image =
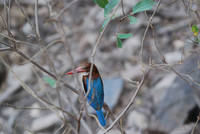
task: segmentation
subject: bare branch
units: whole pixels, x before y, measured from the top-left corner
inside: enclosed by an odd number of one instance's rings
[[[36,109],[41,110],[49,110],[49,108],[43,107],[22,107],[14,105],[2,103],[1,105],[0,103],[0,106],[4,107],[8,107],[20,110],[22,109],[25,110],[32,110]]]
[[[123,0],[121,0],[122,13],[125,17],[126,15],[124,9],[124,4]]]
[[[194,134],[196,128],[200,119],[200,112],[198,116],[197,117],[197,121],[196,119],[195,125],[192,130],[191,133],[192,134]]]
[[[60,11],[56,17],[56,18],[60,18],[60,15],[61,17],[63,13],[75,3],[79,0],[74,0],[72,1],[65,7]]]
[[[8,51],[12,51],[12,49],[8,48],[0,48],[0,52]]]
[[[123,110],[117,117],[113,122],[103,133],[103,134],[107,132],[111,129],[112,129],[112,128],[118,121],[126,112],[133,104],[136,97],[140,89],[141,89],[144,82],[144,80],[146,76],[147,73],[148,75],[148,71],[147,70],[144,74],[142,79],[139,85],[138,86],[138,87],[134,93],[131,99],[128,104]]]
[[[32,29],[35,29],[35,25],[33,25],[30,19],[27,14],[22,7],[20,2],[17,0],[15,0],[15,2],[18,8],[24,16],[28,23],[31,25]]]
[[[35,30],[37,38],[39,38],[40,40],[40,35],[38,21],[38,0],[35,0]]]
[[[144,41],[148,30],[150,26],[154,16],[155,16],[156,11],[157,11],[160,4],[161,0],[159,0],[157,4],[156,8],[153,13],[152,15],[149,19],[148,24],[145,30],[142,40],[141,45],[140,54],[141,62],[143,62],[143,53]]]

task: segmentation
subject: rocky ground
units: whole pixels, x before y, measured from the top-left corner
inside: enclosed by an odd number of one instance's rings
[[[80,134],[96,133],[100,133],[104,130],[99,127],[94,118],[89,115],[93,112],[89,108],[83,110],[80,103],[81,98],[70,90],[66,84],[68,84],[77,89],[81,89],[80,82],[74,77],[63,76],[63,74],[78,64],[82,62],[91,60],[91,54],[104,20],[104,14],[103,9],[99,8],[92,0],[79,1],[63,0],[59,1],[55,0],[38,0],[38,24],[39,34],[35,22],[35,1],[31,0],[11,0],[10,6],[5,7],[5,2],[0,1],[0,48],[6,48],[5,44],[16,45],[17,49],[28,57],[28,59],[16,52],[10,51],[0,51],[0,134],[28,134],[77,133],[77,120],[68,113],[70,113],[78,118],[82,110],[82,119],[80,123]],[[197,0],[190,1],[184,0],[163,0],[153,18],[151,25],[144,40],[143,55],[143,62],[141,62],[141,57],[140,52],[145,30],[156,6],[151,10],[144,13],[135,14],[139,21],[135,24],[131,26],[128,21],[120,22],[120,18],[123,17],[121,8],[117,11],[118,17],[111,21],[105,32],[101,41],[96,50],[95,63],[99,69],[104,81],[105,101],[111,109],[116,118],[126,107],[142,79],[144,70],[149,70],[144,79],[144,83],[133,104],[122,117],[121,121],[123,130],[128,134],[200,134],[200,129],[197,118],[200,111],[200,65],[199,44],[194,42],[194,36],[191,30],[193,24],[199,26],[200,20],[200,2]],[[117,48],[115,36],[117,32],[122,33],[132,33],[133,37],[123,40],[123,48]],[[126,14],[131,11],[132,6],[136,4],[139,0],[124,0],[124,9]],[[56,76],[58,80],[56,84],[50,75],[34,65],[33,61]],[[121,133],[117,124],[107,133],[114,134]],[[106,129],[112,124],[112,120],[108,116]],[[6,13],[10,12],[10,19],[6,19]],[[64,112],[58,108],[60,107],[68,112]]]

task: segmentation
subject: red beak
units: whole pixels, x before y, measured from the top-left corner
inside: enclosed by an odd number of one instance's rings
[[[85,70],[81,67],[77,67],[77,68],[66,73],[64,74],[69,75],[71,75],[77,73],[87,72],[85,71],[87,70]]]

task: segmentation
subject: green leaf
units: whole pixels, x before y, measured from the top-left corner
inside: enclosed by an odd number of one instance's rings
[[[118,48],[122,48],[122,40],[121,42],[120,38],[117,37],[116,39],[118,40],[116,40],[117,46]]]
[[[46,76],[42,78],[44,79],[43,80],[53,88],[56,88],[56,82],[53,78]]]
[[[132,13],[134,14],[140,12],[146,11],[147,10],[151,10],[156,2],[155,2],[152,0],[142,0],[136,4],[133,8]]]
[[[105,6],[104,11],[104,16],[106,17],[112,10],[120,1],[121,0],[110,0],[108,4]]]
[[[104,8],[106,8],[104,7],[108,4],[108,0],[93,0],[99,7]]]
[[[198,25],[192,25],[192,32],[199,32],[199,30],[197,26]]]
[[[134,36],[130,33],[127,33],[123,34],[119,34],[116,36],[120,39],[126,39],[132,36]]]
[[[130,24],[134,24],[137,23],[137,18],[129,15],[128,17],[130,22]]]
[[[199,32],[199,27],[198,29],[197,25],[192,25],[192,31],[194,36],[198,36]]]

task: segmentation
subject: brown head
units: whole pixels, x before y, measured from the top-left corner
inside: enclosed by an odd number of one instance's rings
[[[76,68],[75,69],[70,71],[71,72],[64,73],[67,75],[71,75],[77,73],[86,73],[85,77],[86,76],[89,76],[90,69],[92,65],[90,62],[86,62],[86,63],[81,64]],[[95,64],[93,64],[92,77],[93,78],[97,78],[99,76],[99,72]]]

